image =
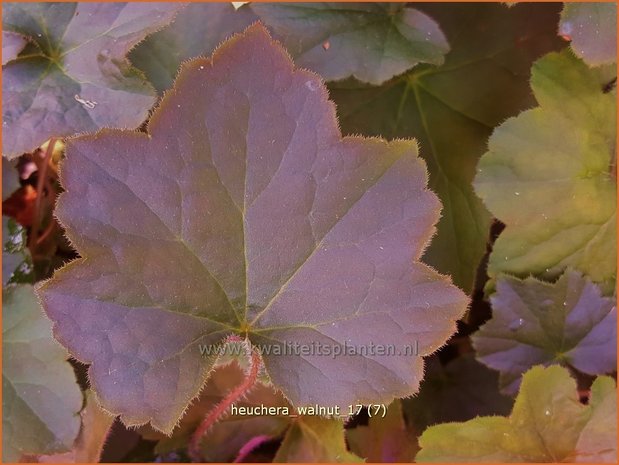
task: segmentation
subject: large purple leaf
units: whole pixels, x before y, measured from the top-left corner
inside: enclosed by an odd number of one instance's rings
[[[212,370],[213,358],[201,356],[205,344],[218,344],[230,333],[247,335],[253,344],[272,351],[262,357],[271,380],[295,405],[318,404],[347,407],[351,403],[386,402],[415,392],[422,377],[422,356],[433,352],[448,338],[466,307],[467,297],[446,278],[418,261],[434,230],[441,204],[427,186],[427,173],[413,140],[386,142],[378,138],[340,137],[334,108],[318,75],[294,68],[286,52],[271,40],[263,26],[256,25],[222,45],[210,59],[199,58],[182,66],[174,88],[168,92],[148,124],[148,134],[110,129],[69,140],[60,178],[66,192],[59,197],[56,213],[82,258],[68,265],[38,289],[44,306],[55,325],[55,333],[77,359],[90,363],[90,380],[104,407],[133,425],[150,421],[155,428],[169,433]],[[320,356],[318,343],[332,350],[347,350],[344,356]],[[395,355],[377,354],[379,345],[391,345]],[[293,344],[305,344],[302,350],[290,350]],[[352,345],[365,353],[349,354]]]
[[[36,3],[4,2],[2,18],[4,31],[20,34],[31,41],[19,56],[8,55],[12,60],[3,65],[2,93],[3,97],[3,153],[9,157],[15,157],[38,147],[51,137],[63,137],[108,126],[137,126],[147,115],[155,100],[155,91],[141,73],[131,66],[125,55],[134,46],[148,35],[168,23],[182,4],[166,3],[68,3],[44,2]]]

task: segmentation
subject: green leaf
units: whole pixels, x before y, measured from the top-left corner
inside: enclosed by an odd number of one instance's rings
[[[2,64],[3,66],[8,62],[15,59],[18,55],[24,48],[28,42],[26,38],[21,34],[3,31],[2,34]]]
[[[489,260],[488,273],[493,278],[502,272],[524,277],[533,274],[553,279],[569,266],[583,272],[596,282],[613,281],[616,274],[616,181],[615,176],[616,94],[604,90],[612,70],[592,70],[567,50],[561,53],[551,53],[535,63],[532,72],[531,87],[540,106],[524,112],[500,125],[489,140],[488,151],[480,161],[475,184],[476,191],[489,210],[507,226],[495,243]]]
[[[597,378],[591,389],[591,398],[589,403],[594,410],[589,421],[582,430],[575,449],[580,451],[576,461],[585,462],[598,462],[615,463],[617,459],[616,443],[617,439],[617,405],[616,386],[614,380],[609,377]]]
[[[27,237],[26,230],[17,223],[11,218],[4,216],[2,218],[2,284],[4,288],[11,279],[15,282],[27,282],[31,276],[31,265],[30,255],[26,247],[27,241]],[[14,164],[2,156],[2,201],[6,200],[20,187],[19,176]]]
[[[414,429],[421,432],[430,425],[453,421],[465,421],[479,416],[490,415],[506,415],[512,410],[513,400],[499,392],[499,377],[497,372],[476,361],[472,354],[466,354],[452,360],[443,367],[435,356],[426,361],[426,371],[418,394],[411,398],[403,400],[403,408],[409,422]]]
[[[314,416],[304,416],[297,419],[288,431],[273,461],[275,463],[362,463],[364,460],[348,451],[346,447],[343,423],[336,419],[330,419]]]
[[[172,23],[163,29],[151,35],[133,49],[129,55],[130,62],[144,72],[148,79],[160,93],[171,87],[181,64],[186,60],[200,56],[210,55],[220,43],[235,33],[241,32],[258,19],[249,7],[236,8],[230,3],[225,3],[191,3],[179,12]]]
[[[553,366],[548,368],[536,367],[525,374],[511,417],[479,417],[464,423],[447,423],[428,428],[420,438],[421,451],[417,455],[416,462],[572,462],[577,461],[594,462],[603,461],[616,462],[616,387],[612,378],[601,377],[594,382],[589,406],[579,403],[575,382],[564,367]],[[599,438],[592,438],[599,425],[609,428]]]
[[[202,356],[200,347],[219,344],[229,334],[247,335],[252,344],[270,348],[262,358],[271,381],[295,405],[347,406],[358,403],[384,403],[414,393],[422,376],[422,357],[436,350],[455,331],[455,322],[466,309],[467,297],[447,279],[417,261],[434,231],[441,204],[428,187],[424,162],[417,157],[415,141],[341,137],[326,89],[316,74],[295,68],[286,53],[259,24],[223,44],[210,59],[197,59],[184,66],[176,82],[148,123],[148,134],[113,129],[68,140],[60,179],[66,191],[58,198],[56,214],[82,258],[59,270],[38,292],[59,338],[76,358],[91,364],[89,378],[104,408],[121,416],[128,426],[150,422],[157,429],[169,433],[212,370],[214,358]],[[316,347],[320,345],[331,350],[331,357]],[[368,347],[393,347],[379,352]]]
[[[3,215],[2,220],[2,283],[3,287],[10,283],[25,283],[32,282],[34,278],[32,260],[29,251],[26,247],[27,241],[27,237],[26,230],[13,219]]]
[[[3,98],[3,154],[12,158],[35,149],[51,137],[62,137],[110,126],[119,127],[135,127],[144,120],[155,100],[155,94],[152,88],[126,58],[127,52],[148,35],[169,22],[181,5],[169,3],[38,3],[9,2],[5,4],[3,10],[3,30],[24,35],[31,42],[16,59],[3,66],[2,94]]]
[[[46,454],[70,450],[78,434],[80,426],[79,412],[82,406],[82,396],[71,365],[67,361],[67,352],[52,338],[51,323],[43,314],[31,285],[16,285],[4,289],[2,298],[3,346],[3,424],[2,445],[4,462],[18,462],[22,454]]]
[[[500,276],[497,281],[497,291],[491,298],[493,312],[492,317],[473,337],[478,359],[490,367],[501,372],[500,381],[503,391],[510,394],[517,392],[522,373],[536,364],[568,363],[582,372],[593,375],[608,373],[616,370],[617,363],[616,342],[617,312],[614,298],[603,298],[597,286],[576,271],[567,271],[556,283],[552,284],[539,281],[533,277],[522,280],[507,276]]]
[[[80,415],[82,424],[79,435],[71,451],[60,454],[48,455],[37,457],[36,461],[40,463],[99,463],[105,443],[110,433],[114,421],[114,417],[110,415],[99,407],[93,395],[92,391],[86,391],[86,404]]]
[[[15,163],[10,161],[4,157],[2,157],[2,199],[3,201],[10,197],[20,186],[19,175]]]
[[[407,429],[404,420],[401,401],[397,399],[389,406],[385,417],[375,416],[370,418],[367,426],[363,425],[346,431],[346,435],[351,451],[371,463],[412,463],[417,451],[416,440]]]
[[[617,62],[617,4],[613,2],[602,3],[566,2],[562,11],[559,32],[566,40],[571,40],[571,47],[575,54],[582,59],[590,66],[596,66]]]
[[[327,81],[338,80],[353,76],[364,82],[380,84],[420,63],[442,64],[449,47],[446,39],[439,26],[431,17],[402,3],[252,3],[251,7],[268,26],[273,29],[295,59],[297,64],[317,72]]]
[[[478,158],[485,151],[487,139],[495,125],[532,104],[527,78],[532,61],[542,54],[556,47],[560,42],[556,35],[557,5],[520,4],[510,9],[498,4],[436,4],[423,5],[424,11],[437,20],[453,47],[442,67],[422,66],[379,87],[369,87],[352,81],[330,84],[330,94],[336,103],[343,132],[349,134],[379,135],[390,138],[419,138],[421,156],[426,160],[430,174],[430,186],[441,198],[444,208],[436,237],[424,256],[424,261],[441,272],[450,274],[456,284],[468,291],[472,288],[477,267],[485,251],[489,227],[489,215],[471,187]]]

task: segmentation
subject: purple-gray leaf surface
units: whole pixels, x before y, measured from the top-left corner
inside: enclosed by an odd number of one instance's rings
[[[135,127],[144,120],[155,101],[155,92],[141,73],[131,66],[126,56],[129,50],[148,35],[168,23],[182,4],[170,3],[31,3],[11,2],[3,4],[3,31],[21,34],[31,41],[19,56],[3,66],[2,94],[3,98],[3,155],[12,158],[35,149],[51,137],[62,137],[106,127]]]
[[[501,372],[500,382],[504,392],[512,394],[517,391],[522,373],[533,366],[541,364],[568,363],[584,373],[593,374],[602,374],[614,371],[617,363],[616,342],[617,312],[615,299],[602,296],[599,287],[577,272],[568,270],[556,283],[546,283],[531,277],[523,280],[504,275],[497,280],[497,291],[491,298],[493,316],[473,338],[479,360],[488,366]]]
[[[413,140],[386,141],[376,138],[342,137],[325,86],[317,75],[294,67],[288,55],[259,24],[224,43],[210,59],[200,58],[184,64],[173,89],[167,93],[147,125],[148,134],[125,130],[108,130],[68,140],[60,177],[65,191],[59,198],[56,213],[82,258],[67,265],[37,289],[45,309],[54,323],[55,335],[76,358],[90,364],[90,380],[102,406],[132,426],[150,421],[155,428],[170,433],[191,400],[199,393],[213,366],[213,359],[201,355],[200,344],[218,345],[230,333],[248,337],[253,344],[272,349],[262,359],[273,384],[295,405],[339,405],[384,402],[416,392],[422,376],[422,356],[437,350],[455,330],[455,322],[466,309],[467,297],[445,277],[418,261],[433,233],[440,211],[440,201],[427,187],[427,171]],[[347,352],[339,357],[320,355],[317,345]],[[369,346],[391,346],[398,352],[388,356]],[[310,349],[289,350],[294,343]],[[344,347],[357,347],[356,355]]]
[[[27,43],[27,39],[23,35],[16,33],[2,31],[2,64],[3,66],[8,62],[16,58],[19,53],[23,50]]]

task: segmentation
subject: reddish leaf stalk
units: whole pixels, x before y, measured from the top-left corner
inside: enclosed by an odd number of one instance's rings
[[[238,454],[233,463],[241,463],[257,448],[261,445],[273,439],[273,437],[266,435],[259,435],[249,440],[240,450]]]
[[[259,354],[255,349],[250,348],[249,363],[249,368],[243,381],[235,388],[226,395],[206,416],[192,435],[189,446],[188,451],[190,458],[195,462],[201,462],[203,459],[200,446],[203,438],[211,427],[223,416],[233,403],[246,395],[253,387],[257,381],[261,363],[261,359]],[[237,337],[230,337],[225,342],[237,342],[241,339]],[[251,348],[249,341],[242,341],[250,347]]]
[[[37,192],[34,209],[35,211],[31,231],[29,244],[30,244],[31,253],[34,255],[34,250],[38,244],[39,229],[41,224],[41,207],[44,188],[47,182],[47,172],[57,140],[56,138],[50,138],[48,145],[42,164],[38,167]]]

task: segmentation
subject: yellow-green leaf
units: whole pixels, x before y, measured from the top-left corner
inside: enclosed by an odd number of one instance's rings
[[[581,461],[592,462],[603,461],[616,462],[616,389],[614,379],[606,377],[598,378],[593,385],[589,405],[584,405],[579,402],[576,384],[565,368],[554,366],[547,368],[535,367],[525,374],[511,417],[479,417],[464,423],[448,423],[430,427],[420,437],[421,450],[416,457],[416,462],[568,462]],[[601,427],[606,430],[598,437],[593,436]]]
[[[274,463],[349,463],[364,462],[364,460],[348,451],[346,447],[343,423],[337,419],[331,419],[314,416],[304,416],[298,418],[289,429],[274,459]]]
[[[501,272],[524,277],[532,274],[549,278],[555,278],[568,266],[578,269],[597,282],[612,282],[616,274],[616,178],[614,173],[616,154],[616,94],[605,86],[615,77],[611,68],[591,69],[566,49],[561,53],[551,53],[536,62],[532,71],[531,86],[539,106],[508,120],[496,129],[489,141],[488,151],[479,162],[475,185],[476,191],[489,209],[506,227],[495,243],[489,260],[488,273],[493,279]]]
[[[395,400],[387,409],[385,417],[379,416],[374,416],[370,418],[367,425],[361,425],[346,431],[346,435],[351,451],[360,457],[364,458],[368,463],[408,463],[412,462],[418,449],[415,435],[407,429],[403,415],[401,400]]]

